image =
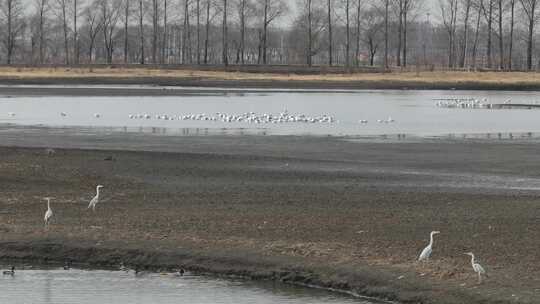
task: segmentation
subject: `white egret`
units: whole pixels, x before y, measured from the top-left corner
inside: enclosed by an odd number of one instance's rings
[[[96,193],[95,197],[91,200],[88,206],[88,210],[90,208],[92,208],[92,211],[95,211],[96,204],[100,202],[99,201],[100,189],[104,187],[105,186],[99,185],[96,188]]]
[[[486,275],[487,278],[487,275],[485,269],[478,263],[475,260],[475,256],[472,252],[464,253],[466,255],[472,256],[471,257],[471,263],[473,270],[477,273],[478,277],[479,283],[482,283],[482,275]]]
[[[440,233],[440,231],[432,231],[430,234],[430,241],[428,245],[428,246],[425,247],[421,253],[418,259],[420,261],[428,261],[430,257],[432,252],[432,248],[434,240],[434,235]]]
[[[15,272],[15,267],[13,266],[12,265],[11,270],[3,271],[3,275],[9,275],[13,276]]]
[[[98,113],[95,113],[94,116],[95,118],[99,118],[102,116]]]
[[[49,224],[53,215],[52,209],[50,207],[50,198],[45,198],[45,199],[47,202],[47,211],[45,213],[44,217],[45,227],[48,227]]]

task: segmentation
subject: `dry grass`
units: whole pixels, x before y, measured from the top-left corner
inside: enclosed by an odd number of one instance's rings
[[[290,74],[233,72],[173,69],[126,68],[95,67],[91,68],[32,68],[10,67],[0,67],[0,78],[20,79],[45,78],[140,78],[154,77],[184,79],[189,78],[196,78],[212,80],[242,80],[247,81],[251,80],[260,81],[298,81],[359,82],[409,82],[431,84],[444,83],[448,84],[473,83],[510,85],[515,84],[535,84],[540,85],[540,73],[512,72],[422,72],[418,73],[414,72],[372,73],[303,75]]]

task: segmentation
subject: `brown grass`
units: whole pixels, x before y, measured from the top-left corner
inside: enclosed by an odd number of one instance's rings
[[[455,72],[449,71],[419,72],[365,73],[343,74],[325,74],[307,75],[289,74],[210,71],[183,69],[122,68],[99,67],[67,68],[40,68],[0,67],[0,78],[21,79],[27,79],[38,78],[42,79],[57,78],[137,78],[158,77],[175,79],[196,78],[212,80],[240,80],[247,81],[252,80],[259,81],[263,80],[274,81],[308,81],[349,82],[400,82],[405,83],[409,82],[429,84],[449,84],[472,83],[510,85],[523,84],[540,85],[540,73],[512,72]]]

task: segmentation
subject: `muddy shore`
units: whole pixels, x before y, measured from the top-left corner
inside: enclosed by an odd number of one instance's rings
[[[25,132],[16,128],[0,132],[0,258],[36,262],[72,260],[95,266],[140,265],[153,269],[175,268],[179,265],[197,271],[326,287],[406,303],[540,303],[540,221],[540,200],[536,192],[495,186],[463,187],[452,185],[472,182],[494,176],[503,181],[519,178],[540,179],[540,142],[477,141],[353,142],[338,138],[279,136],[206,136],[171,137],[117,134],[113,132],[79,135],[44,129]],[[432,261],[426,265],[415,263],[416,256],[428,241],[430,230],[442,230],[436,241]],[[478,286],[468,260],[462,252],[474,251],[491,276]],[[52,207],[57,217],[49,230],[44,230],[42,220],[46,196],[53,197]],[[97,183],[105,184],[102,201],[94,214],[86,208]],[[440,179],[438,187],[431,182]]]

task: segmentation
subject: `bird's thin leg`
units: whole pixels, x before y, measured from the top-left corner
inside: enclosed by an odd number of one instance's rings
[[[478,283],[481,284],[482,282],[482,278],[480,273],[478,273]]]

